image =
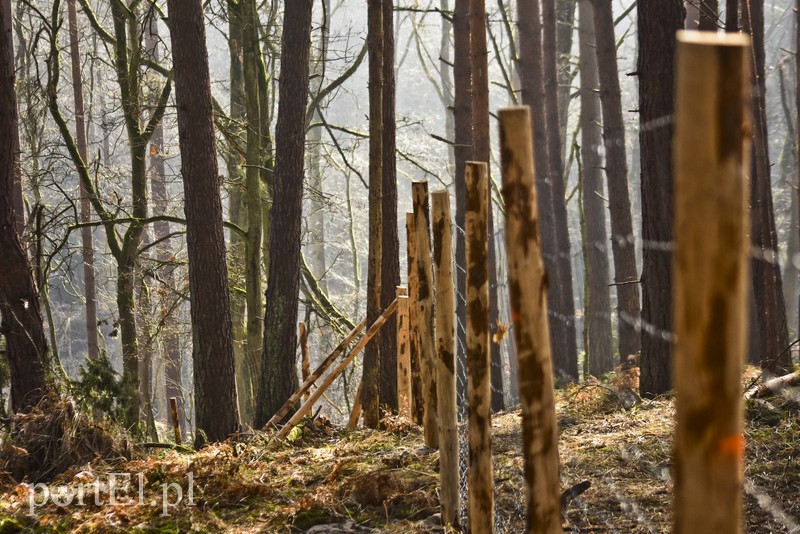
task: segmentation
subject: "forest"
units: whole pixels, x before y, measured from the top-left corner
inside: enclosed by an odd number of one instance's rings
[[[800,533],[800,0],[0,0],[0,487],[0,532],[548,533],[573,532]]]

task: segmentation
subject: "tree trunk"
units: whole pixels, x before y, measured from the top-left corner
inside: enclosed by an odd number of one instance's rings
[[[196,435],[195,443],[202,443],[202,432],[211,442],[225,439],[239,429],[239,421],[228,282],[222,221],[222,210],[213,123],[209,68],[202,3],[198,0],[168,0],[176,96],[176,101],[187,224],[187,236],[193,345]]]
[[[797,156],[796,160],[798,177],[796,182],[800,187],[800,0],[796,0],[795,13],[795,35],[796,39],[795,50],[795,60],[796,88],[798,88],[795,93],[796,99],[797,123],[795,132],[797,136]],[[797,332],[800,336],[800,299],[798,302],[798,319]],[[794,193],[799,206],[800,206],[800,189]],[[798,233],[798,228],[794,228],[793,231]]]
[[[30,262],[22,245],[17,230],[16,212],[12,194],[15,180],[14,131],[17,127],[17,113],[15,91],[15,72],[13,58],[11,32],[4,32],[0,44],[0,220],[0,248],[4,256],[3,267],[0,271],[0,313],[2,320],[0,331],[6,338],[7,353],[10,366],[12,411],[26,410],[37,403],[45,393],[47,388],[46,374],[48,352],[43,323],[39,309],[39,297]],[[3,8],[0,12],[0,28],[10,27],[10,9]]]
[[[567,139],[567,129],[569,106],[574,88],[572,76],[574,59],[572,55],[573,37],[575,30],[575,17],[577,0],[557,0],[556,10],[557,24],[557,38],[558,100],[559,122],[559,134],[561,139]],[[562,161],[566,161],[570,148],[565,142],[561,152]]]
[[[553,366],[557,375],[567,380],[578,380],[574,298],[572,283],[572,271],[567,212],[565,198],[564,168],[561,153],[561,144],[558,109],[557,43],[556,38],[556,0],[542,0],[542,68],[545,103],[545,114],[548,149],[548,176],[551,183],[551,191],[553,207],[556,261],[556,271],[548,273],[554,282],[550,289],[560,294],[558,300],[559,305],[553,318],[559,325],[559,334],[553,346]]]
[[[383,64],[384,44],[383,0],[368,0],[369,100],[369,240],[367,296],[367,323],[371,324],[381,315],[382,235],[383,218],[382,213],[383,157],[383,86],[384,68]],[[365,427],[377,428],[380,419],[379,406],[379,390],[381,363],[380,334],[367,345],[364,355],[361,398]]]
[[[13,135],[12,142],[13,164],[14,168],[13,173],[13,180],[11,192],[12,204],[15,215],[15,228],[20,240],[24,240],[25,215],[24,208],[22,180],[20,161],[20,139],[17,114],[15,113],[12,118],[13,122]],[[13,40],[13,20],[11,8],[11,0],[2,0],[3,20],[2,30],[3,32],[3,39],[7,40],[8,46],[7,52],[10,57],[9,61],[13,68],[14,63]],[[15,111],[17,108],[17,103],[16,92],[11,95]]]
[[[327,270],[327,264],[325,252],[325,200],[322,164],[322,126],[313,126],[308,133],[308,171],[311,191],[309,196],[310,206],[308,217],[309,247],[309,253],[308,260],[311,271],[320,284],[320,289],[327,293],[328,289],[326,276]],[[323,0],[323,18],[321,22],[320,35],[317,45],[317,51],[312,66],[310,93],[314,95],[318,94],[322,87],[325,76],[325,63],[327,59],[330,37],[330,16],[331,4],[330,0]],[[314,109],[313,113],[314,123],[322,122],[322,113],[321,109]]]
[[[750,34],[752,39],[755,80],[753,96],[754,133],[751,190],[752,229],[751,234],[753,247],[759,253],[753,258],[752,273],[757,321],[757,327],[760,338],[760,359],[762,367],[769,367],[775,374],[782,374],[790,370],[792,365],[790,350],[778,359],[788,343],[788,333],[780,267],[777,258],[778,245],[771,188],[766,102],[765,46],[764,33],[764,0],[745,0],[742,11],[742,21],[743,31]]]
[[[598,64],[594,46],[595,42],[593,7],[590,0],[580,0],[579,5],[580,68],[581,128],[581,157],[583,164],[583,207],[586,224],[586,261],[588,301],[585,305],[586,322],[588,329],[588,342],[586,348],[590,364],[588,372],[598,377],[614,368],[610,315],[609,274],[608,256],[606,246],[607,240],[602,165],[599,150],[602,141],[600,124],[601,114],[599,98],[597,94],[598,80]]]
[[[454,164],[456,244],[455,263],[460,266],[466,265],[464,228],[465,228],[466,192],[464,179],[466,162],[473,159],[472,90],[471,78],[469,0],[455,0],[453,20],[453,34],[454,56],[453,60],[454,92],[453,116],[454,122]],[[456,314],[459,319],[457,329],[457,341],[460,347],[466,347],[466,332],[464,328],[466,313],[465,303],[463,297],[466,293],[466,278],[463,269],[457,269],[456,276],[457,303]],[[465,356],[463,350],[458,350],[458,398],[463,402],[466,389]]]
[[[257,427],[262,427],[297,387],[295,348],[297,344],[297,320],[299,287],[305,134],[305,116],[309,90],[309,59],[312,0],[297,0],[286,4],[284,15],[284,31],[282,36],[278,118],[275,137],[276,141],[273,206],[271,214],[269,272],[266,298],[267,306],[265,316],[264,351],[255,421]]]
[[[68,0],[68,17],[73,91],[74,97],[76,132],[78,151],[83,161],[87,162],[87,146],[82,78],[77,21],[76,0]],[[94,252],[92,238],[92,230],[91,226],[81,227],[84,285],[85,310],[86,320],[88,357],[95,360],[99,358],[99,352],[97,322],[94,259]],[[80,203],[80,222],[91,222],[91,208],[87,191],[79,179]]]
[[[642,0],[638,5],[638,23],[639,57],[638,61],[641,167],[643,263],[642,278],[641,347],[641,372],[640,387],[642,395],[652,396],[664,393],[671,388],[671,313],[672,307],[671,284],[671,255],[669,245],[672,241],[673,187],[672,156],[674,81],[675,32],[683,27],[684,9],[682,0]]]
[[[485,0],[470,0],[469,7],[470,43],[473,112],[472,117],[474,152],[473,156],[476,161],[490,163],[489,95],[488,60],[486,36],[486,18]],[[497,274],[494,229],[491,202],[488,216],[489,234],[489,283],[490,287],[489,324],[492,331],[496,328],[498,317]],[[504,410],[502,363],[499,344],[493,343],[491,347],[492,375],[492,410],[497,411]],[[491,200],[491,189],[489,189],[489,197]],[[491,187],[491,180],[486,186]]]
[[[158,221],[153,226],[159,272],[167,289],[159,290],[163,340],[165,391],[165,400],[175,397],[178,401],[178,418],[182,435],[188,435],[186,424],[185,404],[182,381],[182,357],[177,323],[174,319],[181,297],[168,290],[176,287],[175,271],[177,264],[174,257],[175,252],[172,243],[168,237],[171,233],[170,222]],[[154,213],[160,215],[168,215],[168,198],[164,151],[164,136],[161,122],[154,129],[150,145],[150,182]],[[155,18],[150,21],[148,31],[152,44],[151,53],[154,61],[160,61],[158,26]]]
[[[720,26],[718,0],[701,0],[698,6],[699,10],[699,18],[698,29],[701,31],[710,31],[717,32]]]
[[[246,98],[246,138],[245,177],[247,212],[247,235],[245,241],[245,275],[247,318],[247,341],[245,353],[245,364],[251,378],[260,376],[260,370],[264,322],[262,303],[262,193],[260,168],[262,159],[262,129],[269,126],[261,124],[260,95],[258,79],[258,69],[261,53],[258,35],[259,24],[255,0],[242,0],[242,23],[244,87]],[[246,411],[252,413],[249,406]]]
[[[548,275],[552,290],[547,292],[547,300],[548,310],[558,310],[560,296],[555,285],[558,270],[557,265],[556,244],[554,228],[554,204],[552,200],[551,183],[548,179],[548,154],[544,90],[542,82],[542,38],[539,0],[518,0],[520,51],[520,73],[522,85],[522,102],[531,107],[532,121],[532,141],[534,145],[534,160],[540,235],[545,271]],[[548,327],[551,340],[561,339],[563,323],[557,320],[551,320]],[[557,346],[553,345],[554,353]]]
[[[242,422],[252,425],[255,405],[255,389],[258,375],[252,373],[246,354],[247,321],[246,312],[246,291],[232,291],[231,298],[231,317],[232,317],[237,384]],[[230,104],[231,132],[239,139],[247,137],[242,126],[246,120],[246,103],[243,60],[242,3],[228,0],[230,71]],[[230,183],[228,212],[230,220],[241,228],[247,228],[246,186],[243,171],[244,157],[239,153],[238,142],[228,142],[227,155],[228,183]],[[233,287],[242,288],[246,286],[244,275],[246,238],[231,229],[229,236],[228,259],[230,282]]]
[[[381,279],[381,309],[386,309],[396,297],[396,288],[400,285],[397,195],[395,109],[395,55],[393,9],[393,0],[383,0],[383,70],[382,123],[383,132],[382,149],[382,204],[381,208],[382,224]],[[393,315],[379,335],[380,351],[380,379],[379,398],[381,406],[388,406],[394,413],[398,409],[397,386],[397,317]]]
[[[625,134],[612,6],[611,0],[594,0],[594,12],[597,60],[600,85],[600,97],[603,113],[603,136],[605,145],[606,161],[605,167],[608,184],[612,237],[611,241],[613,254],[618,314],[619,357],[621,362],[627,361],[628,356],[638,354],[641,348],[639,334],[636,328],[640,318],[640,303],[636,259],[636,250],[633,229],[631,207],[628,185],[628,173]]]

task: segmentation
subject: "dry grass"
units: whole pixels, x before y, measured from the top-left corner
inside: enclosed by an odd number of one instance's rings
[[[55,483],[75,484],[104,478],[111,471],[141,473],[145,482],[144,504],[91,506],[65,509],[52,505],[38,509],[35,517],[27,516],[28,487],[8,481],[0,489],[0,533],[6,525],[63,531],[89,532],[106,530],[172,532],[303,532],[315,525],[346,525],[341,532],[375,531],[401,533],[441,531],[435,520],[438,509],[438,454],[424,447],[420,430],[403,419],[386,420],[390,432],[363,430],[348,432],[319,420],[307,424],[297,441],[273,450],[265,445],[270,436],[258,435],[246,443],[217,444],[190,455],[172,451],[160,452],[113,467],[101,461],[68,470],[57,477]],[[673,427],[673,402],[668,398],[646,401],[630,409],[624,409],[613,380],[566,388],[558,392],[558,411],[561,433],[562,486],[566,488],[583,481],[592,482],[588,491],[573,500],[566,514],[565,529],[575,532],[666,532],[670,530],[671,438]],[[797,413],[781,412],[778,417],[752,417],[748,424],[746,521],[748,532],[789,532],[800,517],[800,423]],[[495,479],[498,531],[518,533],[524,528],[524,499],[519,411],[499,413],[493,420]],[[194,506],[177,506],[168,517],[161,517],[160,496],[164,483],[185,481],[189,471],[194,475]]]

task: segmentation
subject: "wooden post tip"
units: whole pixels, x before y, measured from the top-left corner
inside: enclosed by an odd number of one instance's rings
[[[707,31],[685,30],[678,30],[676,34],[676,38],[679,43],[729,47],[749,47],[751,44],[751,39],[749,35],[742,33],[727,33]]]

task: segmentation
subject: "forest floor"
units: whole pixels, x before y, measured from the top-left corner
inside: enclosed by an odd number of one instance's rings
[[[69,468],[48,484],[52,493],[46,504],[43,487],[35,490],[0,473],[0,534],[24,530],[67,532],[117,531],[138,532],[308,532],[340,534],[363,532],[439,532],[437,453],[424,447],[420,429],[399,419],[387,420],[388,431],[345,431],[317,418],[292,434],[293,442],[272,449],[265,444],[269,435],[258,434],[246,442],[218,444],[193,453],[163,450],[125,462],[94,462]],[[565,530],[575,532],[666,532],[670,530],[671,449],[674,409],[670,398],[647,401],[628,409],[613,381],[587,383],[558,390],[557,408],[559,420],[562,488],[588,480],[592,487],[571,501],[564,522]],[[800,532],[800,415],[796,412],[758,410],[748,407],[745,516],[748,533]],[[522,533],[524,526],[524,501],[519,410],[512,410],[493,417],[496,512],[496,532]],[[129,485],[117,474],[117,503],[111,504],[108,483],[111,473],[129,473]],[[86,492],[80,505],[74,489],[93,484],[97,494]],[[60,507],[52,501],[65,498],[72,490],[73,503]],[[175,506],[177,490],[171,483],[182,487],[183,501]],[[162,497],[167,487],[167,508]]]

